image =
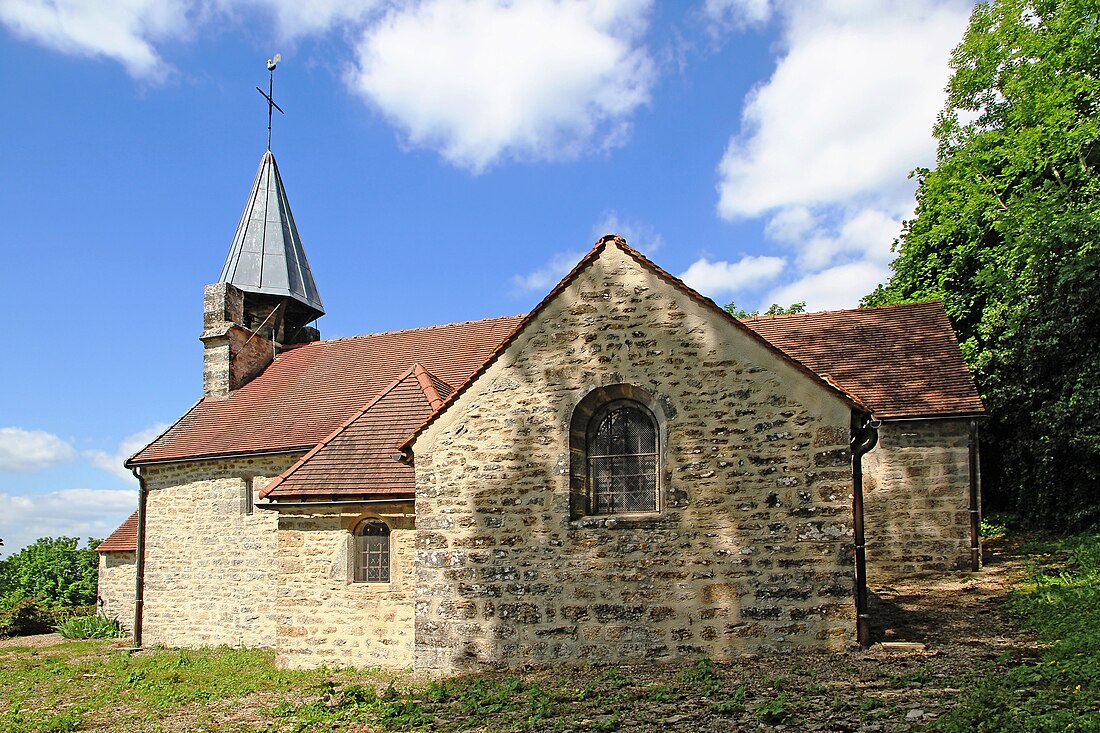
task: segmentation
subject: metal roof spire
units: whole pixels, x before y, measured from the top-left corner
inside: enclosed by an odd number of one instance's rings
[[[291,210],[273,153],[269,150],[264,153],[249,197],[244,209],[219,279],[247,292],[290,297],[313,311],[316,318],[325,313]]]

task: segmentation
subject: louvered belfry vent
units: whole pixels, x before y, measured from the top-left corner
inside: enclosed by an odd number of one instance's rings
[[[604,514],[657,511],[657,428],[653,418],[643,407],[627,404],[612,407],[596,417],[599,422],[589,439],[588,453],[592,514]]]

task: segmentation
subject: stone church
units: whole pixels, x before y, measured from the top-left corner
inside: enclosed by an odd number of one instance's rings
[[[139,508],[100,548],[100,604],[133,630],[137,644],[273,646],[283,666],[348,665],[411,668],[435,674],[560,661],[623,663],[707,656],[725,660],[749,651],[850,647],[868,644],[868,594],[898,576],[979,568],[977,426],[984,412],[943,307],[936,303],[737,320],[614,236],[605,236],[529,314],[324,341],[312,324],[324,311],[274,158],[266,152],[218,282],[204,288],[204,395],[179,421],[126,462],[140,481]]]

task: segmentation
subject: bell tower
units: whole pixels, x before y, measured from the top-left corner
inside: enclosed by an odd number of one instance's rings
[[[208,399],[223,399],[264,369],[282,347],[319,340],[319,332],[311,323],[325,313],[290,207],[274,155],[269,149],[264,154],[218,281],[204,288],[204,396]]]
[[[204,329],[200,338],[204,344],[204,399],[224,399],[259,373],[272,361],[281,347],[319,340],[319,332],[311,323],[325,313],[293,216],[271,147],[272,110],[284,111],[273,100],[273,73],[282,57],[276,54],[266,62],[269,73],[269,90],[256,89],[266,99],[268,110],[267,146],[218,281],[204,288]]]

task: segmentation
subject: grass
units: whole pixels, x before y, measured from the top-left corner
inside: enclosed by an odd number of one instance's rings
[[[1008,602],[1024,628],[1034,631],[1047,648],[1041,658],[1012,665],[1006,673],[991,675],[979,673],[979,682],[957,708],[938,721],[934,729],[951,733],[995,731],[1006,733],[1041,733],[1057,731],[1100,731],[1100,530],[1065,538],[1031,543],[1024,551],[1031,557],[1029,581],[1012,591]]]
[[[12,733],[45,733],[85,729],[93,723],[102,728],[105,716],[111,716],[111,730],[159,730],[165,717],[191,704],[207,705],[215,701],[229,703],[256,692],[295,694],[300,690],[313,690],[334,675],[331,671],[294,672],[275,669],[271,652],[256,650],[207,649],[188,651],[158,651],[130,656],[107,641],[73,641],[42,649],[14,647],[0,649],[0,667],[4,672],[0,688],[0,730]]]

